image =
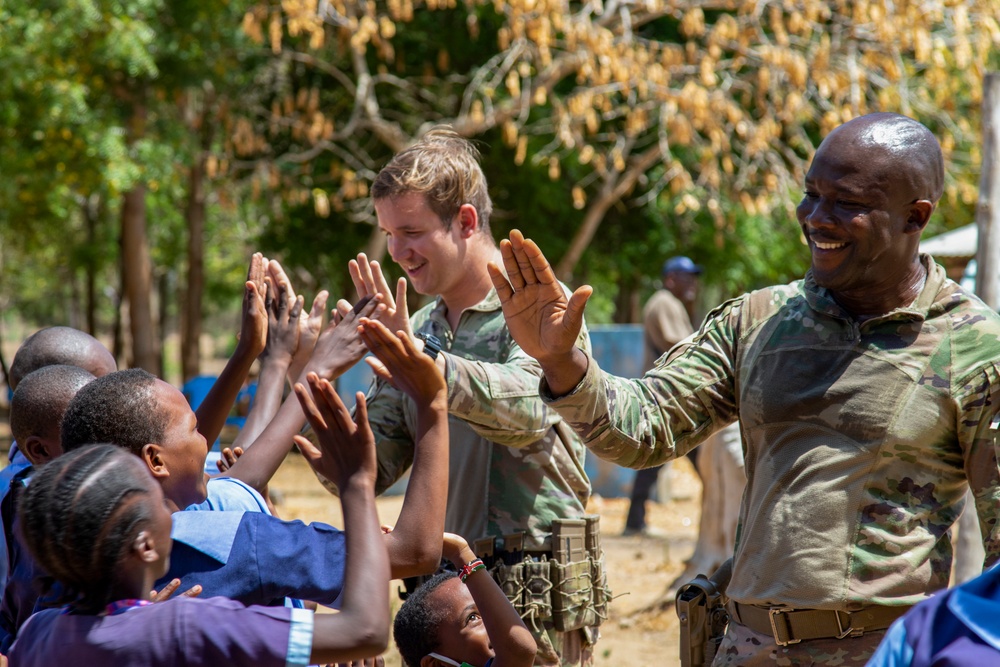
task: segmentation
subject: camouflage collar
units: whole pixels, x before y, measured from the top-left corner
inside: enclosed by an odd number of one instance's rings
[[[486,312],[501,310],[501,304],[495,288],[491,287],[485,298],[478,303],[466,309],[467,311]],[[444,318],[447,307],[439,295],[433,302],[432,312],[440,318]]]
[[[939,310],[943,305],[938,303],[942,296],[941,291],[947,281],[947,277],[943,268],[939,265],[927,254],[921,254],[920,259],[927,270],[926,282],[916,300],[910,305],[898,308],[883,315],[868,319],[863,323],[889,321],[924,321],[931,312]],[[816,311],[844,320],[854,320],[853,316],[838,304],[826,288],[818,286],[810,269],[803,282],[803,290],[808,304]]]

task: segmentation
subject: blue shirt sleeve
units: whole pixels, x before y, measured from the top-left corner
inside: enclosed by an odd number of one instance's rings
[[[213,477],[208,480],[207,487],[207,499],[202,503],[189,506],[184,511],[243,511],[270,514],[265,501],[259,493],[243,482],[234,478],[226,477]]]
[[[867,663],[867,667],[909,667],[912,662],[914,652],[907,639],[907,632],[902,618],[896,620],[887,632],[875,653]]]
[[[174,577],[182,578],[182,591],[195,584],[203,585],[202,598],[221,596],[237,600],[246,605],[281,605],[286,597],[310,600],[326,605],[333,605],[342,591],[346,546],[342,531],[318,521],[307,525],[299,521],[283,521],[272,516],[253,512],[216,512],[204,513],[176,512],[173,535],[174,545],[169,571],[158,586]]]

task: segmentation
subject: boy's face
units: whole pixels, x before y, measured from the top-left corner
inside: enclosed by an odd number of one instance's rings
[[[413,192],[391,199],[382,199],[374,201],[379,227],[387,238],[387,248],[391,257],[405,272],[410,283],[418,293],[426,295],[441,295],[446,302],[459,298],[467,288],[469,281],[463,269],[465,241],[462,237],[461,225],[456,221],[449,225],[430,209],[423,194]]]
[[[446,610],[444,620],[438,628],[439,647],[435,652],[459,662],[463,662],[482,667],[494,654],[490,640],[475,602],[466,585],[456,577],[441,584],[431,595],[433,606]]]
[[[189,505],[203,502],[207,494],[207,477],[204,471],[208,443],[198,429],[197,417],[181,392],[171,385],[158,379],[154,389],[156,403],[165,416],[167,424],[161,445],[161,455],[169,473],[162,481],[164,494],[182,510]]]

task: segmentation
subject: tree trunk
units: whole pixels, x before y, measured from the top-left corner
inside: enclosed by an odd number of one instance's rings
[[[151,298],[151,264],[146,231],[145,184],[138,184],[124,195],[121,215],[123,250],[122,262],[124,295],[129,305],[129,326],[132,342],[132,364],[155,374],[159,369],[156,350]]]
[[[588,208],[581,225],[574,236],[566,253],[561,259],[555,269],[557,277],[564,282],[570,283],[576,266],[594,236],[608,209],[626,195],[639,179],[662,155],[662,151],[658,143],[638,156],[628,168],[615,179],[607,179],[598,196]]]
[[[1000,73],[992,72],[984,76],[982,112],[983,132],[983,152],[977,213],[978,240],[976,292],[992,309],[1000,309],[1000,171],[997,167],[1000,150]]]
[[[202,330],[202,301],[205,281],[204,272],[204,236],[206,201],[206,163],[212,142],[214,126],[210,121],[211,101],[207,98],[201,117],[200,149],[190,169],[188,200],[185,214],[188,233],[187,255],[188,261],[186,296],[181,315],[182,324],[181,341],[181,362],[183,381],[187,381],[200,374],[200,338]]]
[[[85,280],[85,317],[87,332],[92,336],[97,336],[96,315],[96,281],[97,263],[95,254],[96,248],[96,228],[101,209],[100,198],[97,194],[86,199],[83,205],[83,210],[86,223],[88,253],[85,268],[86,273]]]

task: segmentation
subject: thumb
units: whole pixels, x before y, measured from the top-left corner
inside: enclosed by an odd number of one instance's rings
[[[588,285],[583,285],[575,290],[568,300],[565,318],[565,326],[572,329],[578,334],[582,327],[585,308],[586,304],[593,292],[593,288]]]

